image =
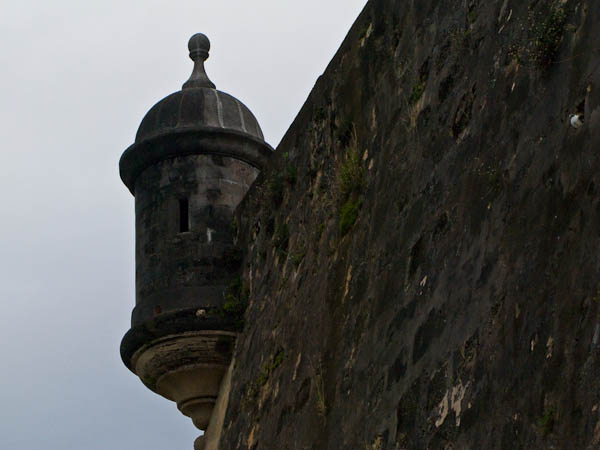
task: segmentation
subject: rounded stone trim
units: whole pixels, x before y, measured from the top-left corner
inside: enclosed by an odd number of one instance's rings
[[[121,342],[120,350],[122,361],[135,374],[134,366],[132,363],[133,357],[139,350],[150,345],[160,339],[178,335],[184,335],[188,333],[216,332],[238,336],[239,324],[235,319],[217,316],[197,316],[198,308],[188,308],[188,309],[162,314],[140,325],[135,326],[128,330]]]
[[[241,132],[212,127],[198,126],[156,136],[131,145],[122,155],[119,163],[121,180],[135,196],[135,182],[137,178],[146,168],[163,160],[181,156],[200,154],[224,156],[238,159],[260,170],[266,166],[273,152],[273,148],[265,142]]]
[[[198,367],[210,369],[227,367],[231,361],[233,346],[237,333],[219,330],[206,330],[202,331],[196,331],[167,336],[154,340],[138,349],[131,358],[131,365],[134,371],[150,389],[155,390],[157,386],[161,384],[162,377],[171,372],[198,368]]]
[[[150,390],[176,403],[179,410],[185,415],[191,418],[195,426],[202,430],[206,430],[219,394],[221,382],[231,362],[233,346],[237,334],[233,332],[208,330],[171,335],[157,339],[138,349],[130,360],[134,372]],[[227,345],[223,346],[224,341]]]

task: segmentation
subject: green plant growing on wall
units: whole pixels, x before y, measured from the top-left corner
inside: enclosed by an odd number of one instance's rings
[[[600,286],[598,286],[595,296],[592,299],[593,302],[600,303]]]
[[[539,428],[543,435],[548,435],[553,431],[555,423],[555,412],[553,408],[546,408],[544,411],[542,416],[538,419],[537,424]]]
[[[320,367],[319,370],[316,374],[314,380],[315,385],[316,403],[317,414],[325,420],[327,413],[327,407],[325,393],[325,385],[323,375]]]
[[[292,261],[295,267],[298,268],[306,255],[306,251],[303,247],[300,251],[294,253],[292,257]]]
[[[338,127],[336,127],[335,131],[335,135],[337,139],[343,146],[347,146],[351,141],[353,137],[353,133],[354,127],[352,121],[346,116],[341,122]]]
[[[454,56],[454,57],[458,57],[461,53],[469,49],[471,45],[472,41],[472,29],[468,26],[465,28],[461,28],[453,30],[450,34],[450,38],[451,52]]]
[[[473,24],[476,21],[477,17],[477,12],[475,8],[473,7],[474,8],[470,9],[467,15],[467,19],[469,24]]]
[[[543,6],[537,12],[530,8],[527,19],[527,37],[510,46],[509,54],[515,59],[518,64],[531,65],[539,68],[544,69],[555,63],[563,36],[568,27],[566,23],[567,15],[565,9],[564,2],[560,0],[555,0]]]
[[[346,150],[345,159],[340,168],[338,182],[341,198],[346,199],[354,194],[362,192],[364,181],[364,170],[359,152],[356,145],[353,145]]]
[[[295,165],[289,164],[286,167],[284,177],[285,181],[288,185],[293,186],[296,184],[298,173],[297,167]]]
[[[420,99],[423,94],[425,90],[426,84],[427,79],[420,78],[413,84],[409,98],[409,104],[413,105]]]
[[[277,353],[271,356],[268,361],[263,364],[259,375],[256,380],[256,384],[260,387],[265,385],[272,373],[281,365],[285,358],[285,354],[284,350],[280,349]]]
[[[282,253],[286,253],[287,251],[289,240],[289,230],[287,224],[284,222],[277,222],[274,233],[273,238],[273,244],[277,250]]]
[[[348,233],[358,218],[360,209],[362,205],[362,196],[365,186],[365,171],[358,147],[358,142],[356,132],[354,129],[351,140],[345,152],[344,158],[337,171],[337,193],[339,208],[339,231],[342,236]]]
[[[312,376],[311,383],[311,399],[314,393],[315,407],[319,416],[324,420],[326,419],[328,409],[326,397],[325,384],[322,363],[320,359],[315,366],[311,357],[309,355],[308,360]]]
[[[342,236],[346,235],[352,227],[358,218],[359,214],[359,210],[361,205],[360,201],[353,198],[349,198],[344,204],[341,208],[340,213],[339,231]]]
[[[237,218],[234,217],[230,225],[231,232],[234,237],[237,236],[239,229],[238,225]]]
[[[239,276],[232,280],[224,292],[224,297],[225,301],[221,309],[221,315],[233,319],[236,325],[240,329],[242,329],[244,325],[244,315],[249,302],[249,293],[247,288],[243,284],[242,278]]]
[[[547,7],[547,9],[541,11],[536,15],[530,12],[530,26],[529,30],[530,40],[530,55],[533,61],[540,67],[546,67],[552,64],[556,58],[561,40],[565,30],[566,20],[566,13],[562,2],[558,0]]]
[[[484,196],[485,198],[491,194],[498,194],[502,188],[503,184],[502,177],[502,169],[498,162],[494,162],[487,165],[483,164],[483,163],[474,169],[474,173],[480,178],[485,185],[486,189]]]
[[[320,122],[324,121],[327,117],[327,113],[324,107],[316,107],[314,111],[314,120],[318,122]]]
[[[408,102],[411,106],[412,105],[416,104],[421,98],[425,90],[429,75],[429,60],[426,60],[422,65],[419,70],[418,76],[417,80],[413,84],[409,97]]]
[[[262,364],[259,374],[252,380],[248,383],[244,394],[239,405],[245,410],[249,409],[254,403],[258,394],[267,383],[272,374],[283,362],[286,356],[284,350],[280,349],[275,354],[270,356],[266,362]]]
[[[261,369],[261,371],[256,379],[256,383],[257,387],[261,387],[265,385],[267,383],[270,374],[266,369],[264,365]]]
[[[325,231],[326,225],[324,222],[320,222],[317,228],[316,237],[316,241],[319,241],[324,231]]]
[[[269,179],[267,183],[267,188],[268,196],[274,208],[278,209],[283,200],[283,180],[281,175],[273,173]]]
[[[271,372],[278,368],[282,363],[285,358],[285,354],[284,350],[280,349],[273,357],[271,362],[270,369]]]

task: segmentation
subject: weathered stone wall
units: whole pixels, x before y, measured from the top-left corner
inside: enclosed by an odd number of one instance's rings
[[[600,2],[593,0],[464,0],[370,0],[279,146],[273,170],[262,175],[238,211],[238,241],[247,251],[243,277],[249,296],[245,330],[238,340],[229,401],[220,449],[596,449],[600,444],[600,159],[600,48],[596,38],[600,23]],[[568,125],[569,114],[585,113],[584,124],[579,130]]]

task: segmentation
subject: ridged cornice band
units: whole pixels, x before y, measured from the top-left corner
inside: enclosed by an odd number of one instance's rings
[[[121,156],[119,164],[121,180],[135,196],[135,182],[139,175],[147,168],[161,161],[177,157],[198,154],[214,155],[230,157],[240,160],[260,170],[264,169],[274,149],[268,144],[245,133],[234,130],[203,126],[196,126],[183,129],[174,130],[164,134],[153,136],[130,146]]]
[[[154,341],[169,336],[195,332],[218,331],[235,333],[239,332],[240,326],[239,321],[234,318],[223,317],[220,313],[213,311],[208,311],[207,317],[198,317],[197,312],[198,308],[188,308],[188,309],[162,314],[153,319],[133,327],[126,333],[121,342],[120,350],[122,361],[131,371],[135,372],[132,362],[133,356],[139,349],[148,345]]]

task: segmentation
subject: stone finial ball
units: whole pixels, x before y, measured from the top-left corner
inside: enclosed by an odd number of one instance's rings
[[[207,36],[201,33],[193,34],[188,43],[188,47],[190,54],[190,59],[195,60],[199,57],[205,60],[208,56],[210,48],[210,42]]]

